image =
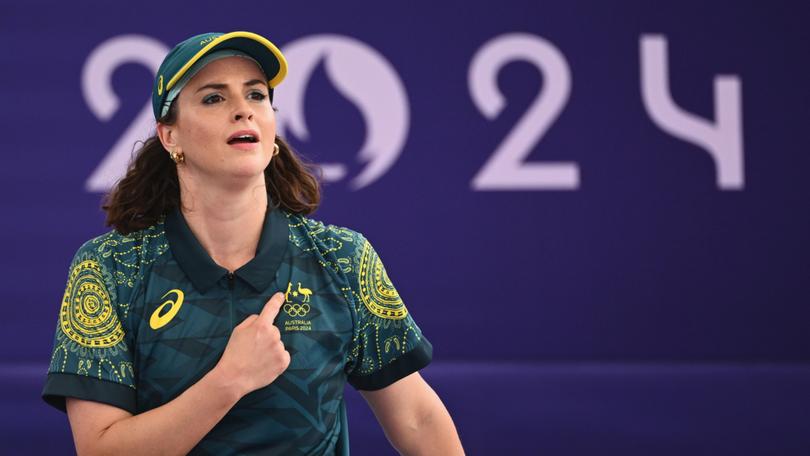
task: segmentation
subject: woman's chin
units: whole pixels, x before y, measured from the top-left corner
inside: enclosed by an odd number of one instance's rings
[[[241,157],[241,159],[232,162],[227,173],[236,178],[251,178],[262,174],[269,163],[269,160],[262,159],[264,158],[257,155],[255,156]]]
[[[220,168],[215,170],[211,170],[207,173],[208,177],[202,179],[204,180],[209,179],[220,182],[216,185],[223,185],[228,187],[235,186],[243,186],[245,185],[252,186],[254,182],[263,178],[264,167],[259,164],[255,164],[249,165],[244,163],[224,168]]]
[[[240,167],[232,170],[228,174],[232,179],[241,180],[249,180],[256,179],[262,176],[265,168],[259,167]]]

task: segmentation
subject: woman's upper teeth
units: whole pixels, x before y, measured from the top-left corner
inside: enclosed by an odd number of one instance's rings
[[[256,138],[252,135],[241,135],[239,136],[235,136],[227,142],[231,143],[237,141],[244,141],[257,142]]]

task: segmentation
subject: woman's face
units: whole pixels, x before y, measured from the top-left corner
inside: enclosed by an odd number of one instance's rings
[[[227,57],[209,63],[194,76],[181,91],[176,99],[178,114],[175,126],[161,126],[165,131],[160,134],[168,151],[179,148],[184,154],[186,171],[207,179],[227,180],[259,176],[268,165],[273,154],[276,129],[275,116],[268,95],[267,78],[253,61],[240,57]]]

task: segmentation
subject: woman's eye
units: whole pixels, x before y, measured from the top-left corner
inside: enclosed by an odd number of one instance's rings
[[[267,95],[259,91],[254,91],[249,94],[249,97],[254,100],[259,101],[263,101],[267,96]]]
[[[223,98],[218,94],[212,94],[203,98],[203,103],[206,104],[212,104],[221,101]]]

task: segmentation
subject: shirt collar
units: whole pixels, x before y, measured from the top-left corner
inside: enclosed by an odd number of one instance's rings
[[[176,208],[166,216],[165,225],[166,236],[173,256],[198,291],[204,294],[229,271],[214,262],[191,231],[179,208]],[[255,257],[233,273],[244,280],[257,292],[265,290],[272,282],[288,246],[289,228],[287,218],[280,209],[268,205]]]

